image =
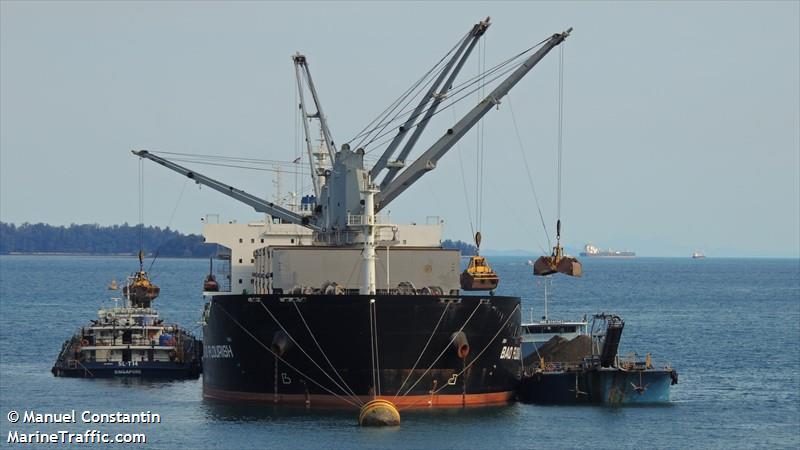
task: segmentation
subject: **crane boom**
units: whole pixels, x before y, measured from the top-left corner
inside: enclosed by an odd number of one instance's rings
[[[433,96],[433,101],[426,111],[424,116],[418,123],[414,132],[404,146],[397,158],[399,164],[393,165],[382,180],[380,184],[381,188],[388,186],[402,168],[402,165],[414,146],[429,122],[430,118],[435,114],[440,103],[444,100],[447,93],[452,86],[453,82],[481,37],[485,32],[489,24],[489,18],[476,25],[472,32],[472,38],[463,56],[452,71],[440,92]]]
[[[195,181],[199,184],[207,186],[226,195],[252,207],[259,212],[265,213],[289,222],[307,227],[315,231],[321,231],[321,228],[313,223],[311,216],[302,216],[280,206],[257,197],[244,191],[225,184],[153,154],[146,150],[132,151],[134,155],[151,160],[185,176]]]
[[[449,90],[453,80],[458,73],[480,37],[484,34],[490,24],[488,16],[484,21],[475,24],[468,34],[462,41],[457,50],[450,59],[422,99],[399,130],[382,155],[370,171],[371,178],[376,179],[389,162],[392,155],[403,139],[405,135],[411,128],[414,122],[424,111],[425,106],[434,98],[433,111],[438,104],[436,92],[442,84],[446,77],[450,74],[439,95],[439,100]],[[426,115],[420,122],[421,127],[424,128],[424,123],[430,116]],[[398,162],[402,162],[405,157],[401,154]],[[411,146],[417,140],[412,136]],[[418,137],[418,132],[413,135]]]
[[[455,144],[462,137],[494,106],[540,61],[554,48],[566,39],[572,30],[571,28],[561,33],[555,34],[536,52],[527,59],[502,82],[484,99],[464,116],[413,163],[376,195],[375,204],[375,212],[382,209],[414,183],[426,173],[434,169],[439,159],[445,155]]]

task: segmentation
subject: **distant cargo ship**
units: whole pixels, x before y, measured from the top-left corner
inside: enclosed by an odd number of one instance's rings
[[[635,252],[629,251],[615,251],[610,249],[602,250],[590,243],[589,243],[584,246],[584,251],[580,253],[580,257],[626,257],[630,258],[636,256]]]

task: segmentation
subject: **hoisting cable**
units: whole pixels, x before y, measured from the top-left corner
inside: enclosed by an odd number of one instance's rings
[[[560,248],[561,209],[562,189],[562,165],[563,143],[563,55],[563,50],[564,46],[559,46],[559,61],[558,84],[558,118],[557,169],[557,235],[556,233],[557,244]]]
[[[544,232],[548,242],[548,248],[551,248],[552,246],[543,215],[538,196],[536,192],[531,173],[518,127],[513,108],[510,95],[505,96],[508,101],[509,109],[511,113],[512,121],[516,135],[520,152],[526,171],[527,179],[533,195],[540,219]]]
[[[457,140],[455,146],[459,161],[459,165],[461,176],[463,191],[468,214],[470,228],[471,232],[471,236],[475,236],[475,228],[473,222],[473,218],[470,200],[467,187],[462,154],[460,143],[460,140]],[[452,109],[453,114],[453,118],[454,122],[457,121],[456,112],[455,108]]]
[[[170,228],[180,203],[189,180],[189,178],[186,178],[182,186],[180,193],[173,209],[169,220],[166,229]],[[148,268],[147,272],[150,273],[154,264],[159,256],[161,247],[169,240],[166,239],[158,245],[156,249],[155,254]]]
[[[356,408],[360,408],[363,404],[360,399],[356,398],[361,404],[354,403],[350,398],[343,397],[324,386],[298,369],[275,352],[268,346],[262,342],[246,328],[221,306],[219,306],[215,303],[212,303],[212,306],[216,305],[225,315],[257,343],[271,354],[277,359],[306,379],[335,397],[347,403]]]
[[[139,157],[139,162],[139,193],[139,242],[139,257],[140,265],[139,272],[143,271],[143,252],[144,226],[143,221],[144,186],[143,163],[143,158]]]
[[[312,363],[331,381],[341,390],[347,395],[352,395],[344,388],[325,371],[303,348],[292,336],[262,301],[257,302],[263,307],[273,320],[289,338],[308,359]],[[353,396],[358,403],[363,403],[359,398]]]

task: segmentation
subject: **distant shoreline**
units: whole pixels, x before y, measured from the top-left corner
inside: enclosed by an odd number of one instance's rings
[[[134,258],[138,255],[135,253],[87,253],[65,252],[9,252],[7,253],[0,253],[0,256],[37,256],[98,257],[125,258]],[[578,258],[582,261],[589,260],[617,261],[615,260],[634,261],[640,259],[648,260],[653,259],[679,259],[694,260],[690,257],[678,256],[637,256],[634,258],[596,257]],[[704,258],[704,260],[756,259],[765,260],[769,259],[778,260],[796,260],[800,261],[800,258],[791,256],[717,256]],[[159,255],[159,258],[168,259],[208,259],[208,256],[189,256]],[[528,259],[535,257],[535,255],[492,255],[488,258],[505,258]],[[155,254],[148,254],[143,257],[148,259],[153,258]],[[462,255],[462,258],[469,258],[471,255]]]
[[[0,253],[0,256],[58,256],[109,257],[122,258],[137,257],[137,253],[91,253],[69,252],[10,252],[6,253]],[[208,259],[204,256],[189,256],[159,255],[159,258],[180,259]],[[154,254],[146,254],[143,258],[151,258],[155,256]]]

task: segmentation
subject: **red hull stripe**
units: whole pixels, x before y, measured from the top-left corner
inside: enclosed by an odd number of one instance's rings
[[[402,397],[384,396],[377,397],[393,402],[398,409],[450,408],[476,406],[504,405],[511,401],[513,392],[508,391],[483,394],[467,394],[463,396],[460,394],[410,395]],[[205,398],[217,400],[254,403],[276,403],[280,404],[354,408],[352,405],[335,396],[315,394],[306,395],[298,394],[285,394],[255,393],[215,389],[204,385],[203,394]],[[368,396],[359,396],[360,400],[365,403],[373,399]]]

